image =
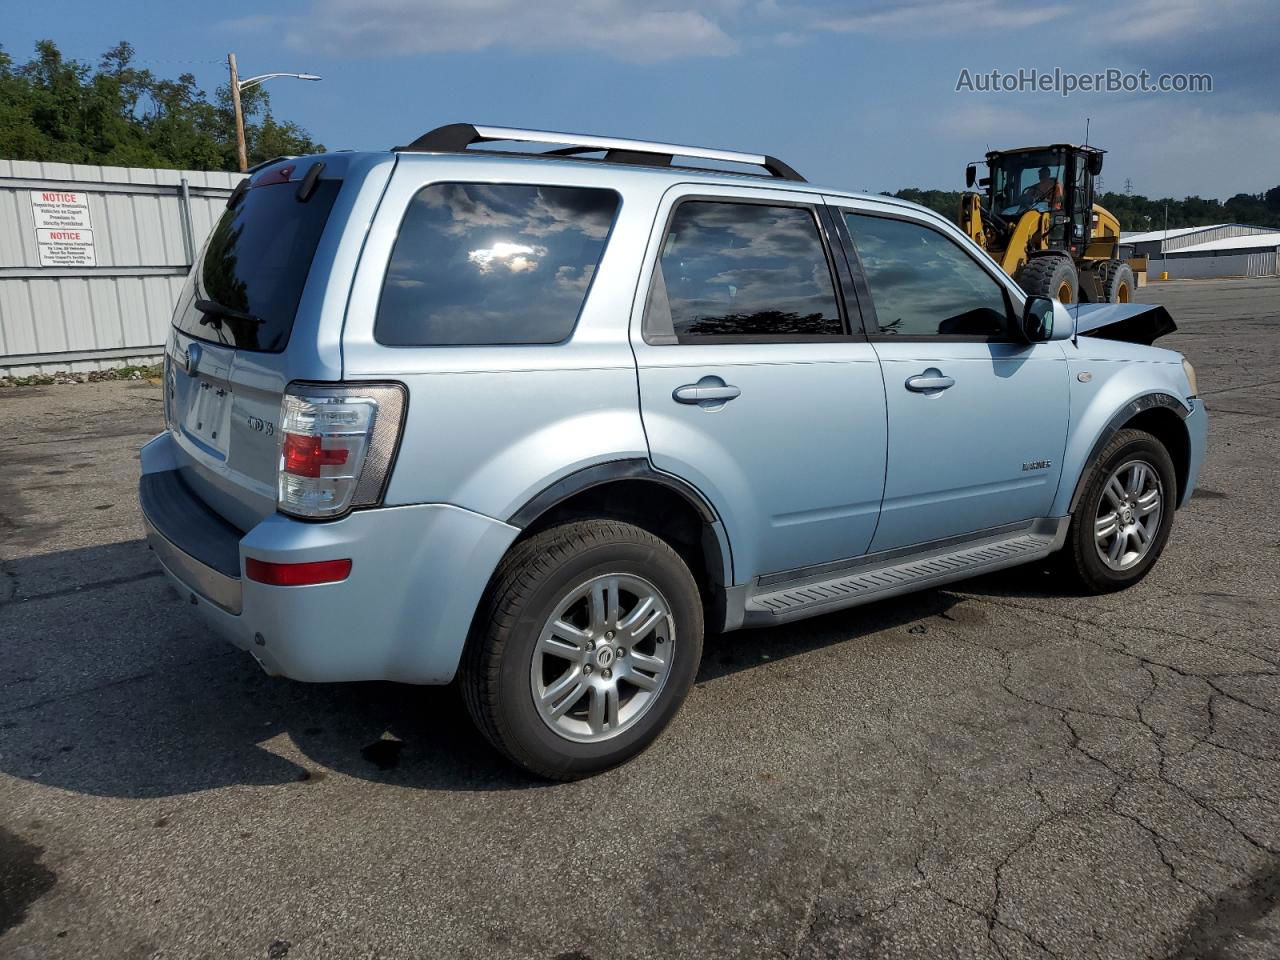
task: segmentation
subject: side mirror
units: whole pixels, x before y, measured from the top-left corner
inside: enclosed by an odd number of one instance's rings
[[[1090,174],[1095,177],[1099,175],[1103,168],[1103,161],[1104,155],[1100,153],[1095,153],[1090,155],[1088,163],[1088,169]]]
[[[976,180],[976,165],[971,163],[966,168],[965,180],[967,188],[972,188]]]
[[[1048,297],[1035,295],[1026,297],[1019,332],[1023,341],[1029,344],[1070,339],[1074,333],[1074,321],[1068,308],[1059,302]]]
[[[1019,331],[1024,341],[1029,344],[1044,342],[1050,340],[1054,329],[1054,301],[1048,297],[1033,295],[1026,298]]]
[[[1052,327],[1048,340],[1053,341],[1063,341],[1073,339],[1076,332],[1075,315],[1072,309],[1058,301],[1053,300],[1053,314]]]

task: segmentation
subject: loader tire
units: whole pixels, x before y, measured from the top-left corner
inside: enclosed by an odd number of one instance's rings
[[[1127,263],[1117,260],[1106,260],[1097,266],[1097,277],[1103,302],[1114,303],[1131,303],[1136,284],[1133,272]]]
[[[1031,259],[1020,271],[1016,281],[1028,295],[1046,296],[1064,303],[1075,303],[1078,297],[1079,279],[1074,262],[1066,256],[1043,256]]]

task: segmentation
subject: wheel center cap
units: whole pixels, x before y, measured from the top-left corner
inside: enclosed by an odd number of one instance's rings
[[[615,654],[613,648],[608,646],[601,646],[595,652],[594,657],[597,665],[602,668],[607,668],[615,661]]]
[[[1123,522],[1127,525],[1134,523],[1134,515],[1131,509],[1124,509],[1122,516]]]

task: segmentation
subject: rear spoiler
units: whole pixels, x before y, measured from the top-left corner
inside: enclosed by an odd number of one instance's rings
[[[1132,303],[1080,303],[1070,308],[1076,317],[1076,334],[1151,346],[1159,338],[1175,331],[1177,327],[1166,308],[1160,305]]]

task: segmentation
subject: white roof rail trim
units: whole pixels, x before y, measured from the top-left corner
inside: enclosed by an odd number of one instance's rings
[[[764,155],[639,140],[535,130],[477,125],[475,129],[479,135],[489,140],[504,140],[580,147],[607,151],[613,150],[693,157],[703,159],[763,166],[767,159]]]

